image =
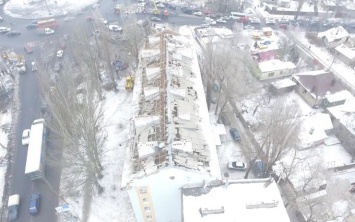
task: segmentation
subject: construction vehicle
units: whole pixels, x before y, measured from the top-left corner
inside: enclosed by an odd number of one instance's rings
[[[27,70],[26,65],[25,57],[21,55],[17,55],[17,59],[15,64],[15,68],[17,72],[21,74],[26,73]]]
[[[158,8],[157,7],[155,0],[153,0],[154,10],[153,9],[153,14],[158,15],[160,14],[160,12]]]
[[[128,90],[132,90],[134,86],[135,77],[130,74],[126,77],[125,89]]]

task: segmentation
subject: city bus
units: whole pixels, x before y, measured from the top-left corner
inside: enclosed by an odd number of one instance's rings
[[[45,20],[42,20],[37,22],[37,25],[39,29],[48,28],[54,29],[57,28],[58,25],[55,19],[49,19]]]
[[[247,16],[243,13],[239,12],[231,12],[231,16],[234,20],[235,19],[245,18]]]
[[[30,137],[28,148],[26,164],[25,170],[25,174],[30,180],[34,180],[41,179],[45,177],[45,167],[46,145],[46,127],[44,119],[35,119],[31,126]]]

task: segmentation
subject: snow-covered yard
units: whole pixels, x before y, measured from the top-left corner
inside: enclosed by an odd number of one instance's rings
[[[125,150],[127,146],[128,140],[129,123],[132,97],[132,93],[124,89],[124,78],[118,82],[119,93],[107,92],[105,94],[105,118],[106,130],[108,138],[105,145],[102,164],[104,168],[103,172],[104,176],[100,183],[104,187],[104,191],[100,196],[95,192],[92,200],[91,213],[89,220],[89,222],[107,221],[117,221],[128,222],[135,221],[135,217],[133,212],[127,192],[119,190],[121,186],[121,181]],[[82,199],[75,198],[69,197],[65,197],[72,208],[71,210],[72,214],[81,216],[82,208]]]

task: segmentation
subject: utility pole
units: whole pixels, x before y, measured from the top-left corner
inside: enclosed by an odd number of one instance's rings
[[[48,11],[48,14],[51,15],[51,12],[48,6],[47,1],[48,0],[45,0],[45,4]]]

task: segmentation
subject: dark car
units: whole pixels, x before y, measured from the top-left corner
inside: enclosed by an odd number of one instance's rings
[[[3,19],[0,15],[0,22],[4,21],[3,20]]]
[[[39,26],[36,24],[32,24],[34,23],[27,25],[26,28],[28,30],[32,30],[37,28]]]
[[[226,113],[222,113],[220,119],[221,117],[221,121],[224,125],[229,126],[231,124],[230,120],[227,115]]]
[[[230,133],[234,141],[236,141],[236,142],[241,140],[241,138],[239,133],[237,129],[235,128],[231,128],[230,131]]]
[[[264,167],[265,169],[265,164],[259,159],[256,159],[252,160],[250,164],[252,165],[252,169],[256,177],[260,178],[264,177],[263,175],[265,170]]]
[[[17,31],[10,31],[6,34],[8,37],[12,37],[21,35],[21,33]]]
[[[39,213],[40,196],[40,194],[38,193],[34,194],[33,193],[30,200],[29,209],[29,214],[34,215]]]
[[[122,71],[128,68],[128,64],[118,59],[114,61],[112,62],[114,63],[112,63],[115,68],[116,71]]]

